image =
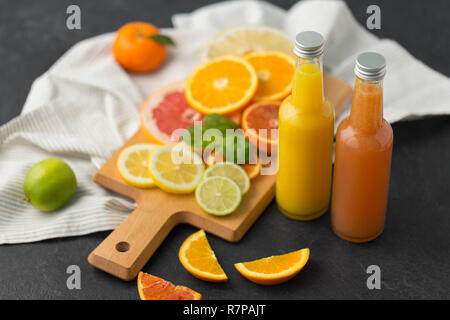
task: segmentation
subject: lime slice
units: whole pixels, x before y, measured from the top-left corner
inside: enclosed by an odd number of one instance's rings
[[[251,52],[255,52],[271,50],[280,51],[292,55],[293,43],[289,35],[278,29],[263,25],[240,25],[224,30],[211,39],[202,50],[200,58],[203,62],[213,58],[225,55],[235,55],[242,56]]]
[[[244,169],[240,166],[230,162],[223,162],[212,165],[204,172],[204,177],[207,178],[215,176],[220,176],[229,178],[235,182],[239,187],[243,196],[247,193],[250,187],[250,179],[248,175]]]
[[[241,202],[242,197],[240,188],[234,181],[226,177],[218,176],[214,176],[205,179],[197,187],[195,194],[197,202],[204,211],[210,214],[218,216],[225,216],[235,211]]]

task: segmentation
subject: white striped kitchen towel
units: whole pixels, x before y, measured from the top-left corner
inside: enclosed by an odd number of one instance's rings
[[[110,48],[114,37],[113,32],[80,42],[67,52],[44,74],[34,82],[21,115],[0,127],[0,244],[29,242],[58,237],[81,235],[97,231],[114,229],[136,206],[132,201],[111,193],[93,183],[92,176],[99,167],[139,126],[138,109],[145,97],[159,87],[172,81],[184,79],[197,64],[200,49],[214,33],[228,27],[241,24],[266,24],[286,30],[293,36],[298,32],[309,29],[321,32],[326,39],[325,65],[327,72],[352,84],[354,60],[358,53],[368,50],[378,51],[387,57],[388,71],[385,83],[385,117],[392,122],[414,116],[450,113],[450,80],[427,67],[415,59],[394,41],[377,39],[356,23],[343,1],[322,0],[300,2],[287,11],[261,1],[229,1],[201,8],[192,13],[175,15],[173,19],[175,28],[163,31],[173,37],[178,44],[160,69],[145,75],[131,75],[122,70],[113,59]],[[51,156],[60,157],[67,161],[74,170],[78,181],[77,193],[64,208],[55,212],[46,213],[37,211],[23,200],[22,182],[27,171],[34,163]]]

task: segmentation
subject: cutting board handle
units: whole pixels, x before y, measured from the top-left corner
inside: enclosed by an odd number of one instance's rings
[[[108,273],[127,281],[134,279],[145,264],[171,230],[177,223],[173,212],[169,212],[164,206],[160,206],[156,209],[154,206],[151,210],[139,207],[132,212],[119,227],[115,230],[89,255],[88,260],[90,264]]]

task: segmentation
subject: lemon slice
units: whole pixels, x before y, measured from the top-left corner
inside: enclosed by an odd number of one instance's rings
[[[144,143],[142,144],[135,144],[123,149],[119,155],[117,162],[117,168],[121,177],[129,184],[141,188],[148,188],[154,186],[154,182],[148,171],[149,160],[151,153],[158,147],[152,144]]]
[[[248,191],[250,187],[250,179],[248,175],[244,169],[240,166],[230,162],[220,162],[222,163],[217,163],[207,168],[203,177],[207,178],[215,176],[221,176],[229,178],[235,182],[239,187],[241,191],[242,195],[245,195]]]
[[[150,161],[149,172],[155,183],[159,188],[167,192],[174,193],[189,193],[193,191],[201,180],[204,170],[202,159],[194,152],[187,148],[177,146],[166,146],[158,148],[151,156]]]
[[[204,211],[210,214],[218,216],[224,216],[230,214],[235,211],[241,202],[242,196],[240,188],[234,181],[229,178],[221,176],[213,176],[202,181],[197,188],[195,194],[197,202]]]
[[[282,31],[274,28],[262,25],[256,25],[252,26],[246,25],[241,25],[224,30],[211,39],[202,50],[200,57],[201,61],[203,62],[213,58],[225,55],[235,55],[242,56],[252,52],[257,52],[271,50],[280,51],[292,55],[293,43],[288,35]]]

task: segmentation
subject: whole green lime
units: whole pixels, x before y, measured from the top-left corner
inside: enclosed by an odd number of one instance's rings
[[[23,188],[25,195],[25,199],[31,203],[35,208],[41,211],[52,211],[58,209],[68,202],[75,192],[77,184],[76,178],[74,172],[68,164],[62,160],[57,158],[48,158],[37,163],[29,170],[24,180]]]

